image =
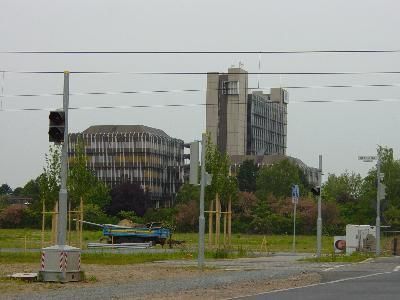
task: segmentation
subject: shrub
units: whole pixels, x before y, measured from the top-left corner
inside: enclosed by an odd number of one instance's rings
[[[22,224],[22,220],[23,220],[26,209],[27,209],[25,205],[14,204],[5,208],[0,214],[0,226],[3,228],[13,228],[20,227]]]

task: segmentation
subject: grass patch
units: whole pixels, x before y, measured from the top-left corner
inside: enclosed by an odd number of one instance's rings
[[[331,253],[330,255],[321,256],[320,258],[314,257],[316,258],[308,258],[302,259],[302,261],[313,262],[350,262],[348,263],[356,262],[360,262],[366,259],[375,257],[375,255],[371,253],[363,253],[355,252],[350,255],[340,254]]]
[[[166,252],[162,253],[136,253],[128,254],[108,253],[102,252],[104,253],[82,253],[82,264],[94,264],[113,265],[136,264],[157,261],[162,260],[166,260],[183,259],[187,258],[187,254],[180,252],[170,253]]]
[[[257,252],[266,252],[270,253],[279,252],[292,252],[292,235],[285,234],[279,235],[270,235],[242,234],[236,233],[232,235],[231,248],[240,252],[239,257],[244,257],[245,253],[250,254]],[[0,229],[0,248],[37,249],[41,249],[41,230],[37,229]],[[173,239],[178,240],[184,240],[185,244],[175,247],[184,249],[187,256],[182,255],[183,258],[189,258],[194,255],[193,253],[197,251],[198,243],[198,233],[173,233]],[[316,253],[316,235],[296,235],[296,252],[301,253]],[[102,235],[102,230],[83,230],[83,245],[82,249],[87,249],[87,243],[92,242],[98,242]],[[333,237],[324,235],[322,238],[322,253],[328,255],[330,254],[333,248]],[[76,232],[72,232],[70,242],[67,240],[68,245],[79,247]],[[52,245],[51,242],[51,230],[46,230],[44,235],[45,247]],[[381,245],[390,244],[390,239],[382,237]],[[205,236],[206,248],[211,251],[213,247],[207,247],[208,241],[208,235],[206,232]],[[223,249],[223,238],[221,233],[220,245]],[[266,246],[263,242],[265,236]],[[227,256],[232,258],[232,253]],[[209,258],[214,258],[211,254]]]
[[[1,264],[14,263],[38,263],[38,267],[39,266],[41,254],[37,252],[25,252],[27,253],[21,252],[22,253],[14,252],[0,252],[0,266]]]
[[[161,260],[184,259],[188,256],[184,253],[179,252],[175,253],[166,253],[140,253],[128,254],[106,253],[82,253],[81,259],[83,264],[91,264],[114,265],[134,264],[150,262]],[[19,253],[5,252],[0,252],[0,264],[13,263],[38,263],[39,265],[41,254],[36,252],[23,252]]]
[[[240,248],[247,249],[247,251],[256,252],[267,249],[267,252],[292,252],[293,239],[292,235],[268,235],[246,234],[232,234],[232,248],[236,249]],[[312,235],[296,235],[296,251],[306,253],[316,253],[316,236]],[[174,233],[173,239],[180,240],[185,240],[187,246],[197,246],[198,240],[198,233]],[[322,249],[329,253],[333,246],[333,238],[330,236],[322,236]],[[261,247],[265,236],[266,246]],[[207,244],[208,239],[208,234],[205,234],[205,240]],[[223,244],[222,235],[221,236],[221,245]]]

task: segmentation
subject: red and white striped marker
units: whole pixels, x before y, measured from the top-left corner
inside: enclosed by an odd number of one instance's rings
[[[68,252],[64,252],[64,270],[65,272],[67,268],[68,258]]]
[[[60,252],[59,257],[59,267],[60,271],[63,271],[64,261],[64,252]]]
[[[45,265],[45,252],[42,252],[41,257],[41,270],[44,271]]]

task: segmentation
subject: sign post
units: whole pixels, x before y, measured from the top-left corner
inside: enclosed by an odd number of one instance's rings
[[[295,238],[296,240],[296,207],[298,203],[299,199],[299,186],[297,185],[292,185],[292,203],[294,204],[293,223],[293,253],[297,252],[296,251]]]
[[[376,256],[380,256],[380,226],[380,205],[382,184],[381,181],[381,173],[380,171],[381,163],[379,155],[377,156],[359,156],[358,159],[363,161],[364,162],[372,162],[376,160],[377,162],[376,166],[377,168],[377,203],[376,212],[377,210],[376,223]]]

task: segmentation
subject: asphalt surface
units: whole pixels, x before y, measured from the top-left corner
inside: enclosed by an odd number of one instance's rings
[[[400,257],[391,257],[389,258],[382,258],[361,263],[345,265],[338,265],[322,270],[322,282],[318,284],[302,287],[264,293],[253,296],[243,297],[238,299],[254,300],[265,299],[283,300],[304,299],[343,300],[352,299],[356,300],[360,299],[364,300],[389,299],[400,299]]]

